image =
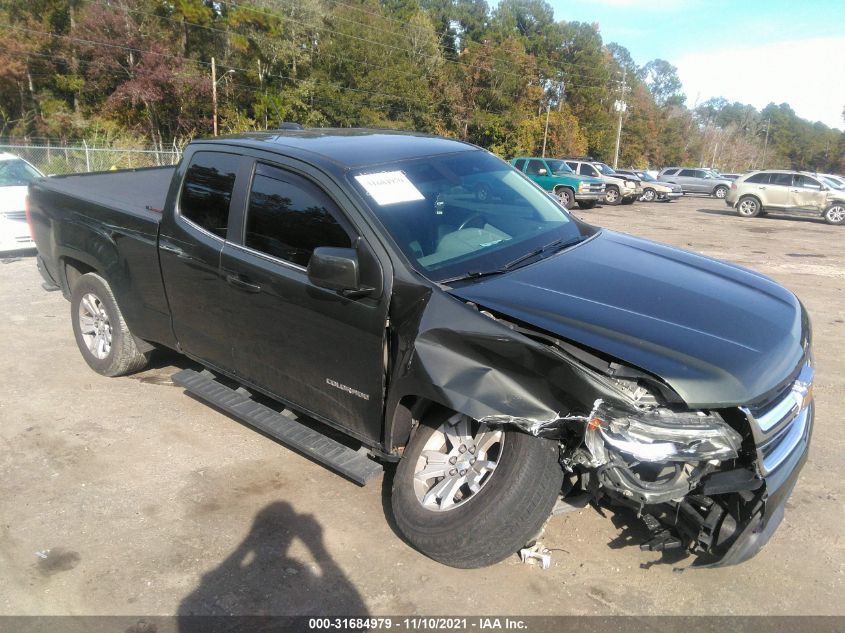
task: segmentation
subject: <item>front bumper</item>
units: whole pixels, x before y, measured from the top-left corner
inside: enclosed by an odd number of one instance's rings
[[[595,201],[599,202],[603,201],[605,196],[603,192],[576,192],[574,197],[576,201]]]
[[[675,199],[680,198],[684,195],[682,191],[671,191],[673,192],[663,193],[665,194],[660,194],[663,198],[668,199]]]

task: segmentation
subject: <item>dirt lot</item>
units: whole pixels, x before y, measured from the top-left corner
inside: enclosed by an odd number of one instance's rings
[[[813,316],[817,365],[817,420],[811,454],[778,533],[758,557],[739,567],[711,570],[685,569],[687,561],[651,564],[661,556],[638,551],[639,529],[589,508],[552,519],[543,542],[554,550],[551,570],[522,565],[515,557],[491,568],[469,571],[447,568],[422,557],[402,541],[391,527],[387,499],[389,475],[362,489],[191,398],[170,383],[168,376],[189,362],[174,354],[156,356],[153,368],[130,378],[107,379],[89,370],[78,353],[71,332],[68,303],[57,293],[44,293],[32,257],[4,260],[0,268],[0,439],[0,614],[350,613],[389,614],[845,614],[843,568],[845,561],[845,466],[843,460],[845,369],[845,231],[813,220],[773,218],[739,219],[715,199],[691,198],[673,203],[598,208],[578,214],[591,222],[732,261],[770,275],[797,293]]]

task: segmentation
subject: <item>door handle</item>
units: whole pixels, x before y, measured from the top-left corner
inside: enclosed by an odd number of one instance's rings
[[[261,292],[261,286],[244,280],[240,275],[234,274],[230,274],[225,277],[228,284],[234,287],[247,292],[256,293]]]
[[[764,190],[768,187],[764,186],[759,186],[758,189],[760,190]]]
[[[791,190],[790,188],[790,192],[798,193],[800,190],[796,188],[792,188]]]

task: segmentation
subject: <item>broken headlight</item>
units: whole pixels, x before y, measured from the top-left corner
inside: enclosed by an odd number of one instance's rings
[[[691,412],[678,413],[664,409],[628,415],[615,416],[598,408],[587,424],[585,435],[585,443],[597,465],[608,463],[614,453],[622,453],[640,462],[657,462],[674,461],[683,462],[716,460],[722,461],[736,457],[742,441],[742,437],[715,413]]]
[[[676,412],[662,408],[636,413],[615,412],[597,403],[586,424],[585,441],[598,480],[602,486],[640,504],[658,503],[681,498],[697,486],[701,479],[720,462],[737,457],[743,438],[716,413],[694,412]]]

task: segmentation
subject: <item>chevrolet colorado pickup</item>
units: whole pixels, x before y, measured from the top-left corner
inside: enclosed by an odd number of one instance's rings
[[[585,499],[628,507],[645,522],[650,534],[640,547],[654,551],[676,548],[695,555],[694,564],[731,564],[752,557],[774,533],[807,454],[813,418],[810,323],[796,296],[762,275],[730,264],[582,223],[524,175],[483,149],[453,140],[407,133],[361,130],[304,130],[258,133],[192,142],[178,167],[55,177],[30,184],[27,211],[44,277],[70,300],[73,329],[81,354],[92,370],[111,377],[142,369],[155,345],[176,349],[208,369],[179,371],[172,379],[188,391],[362,484],[379,473],[382,462],[396,462],[391,507],[403,535],[421,552],[449,566],[476,567],[501,561],[539,534],[557,503]],[[481,178],[510,192],[505,200],[479,203],[473,190]]]

